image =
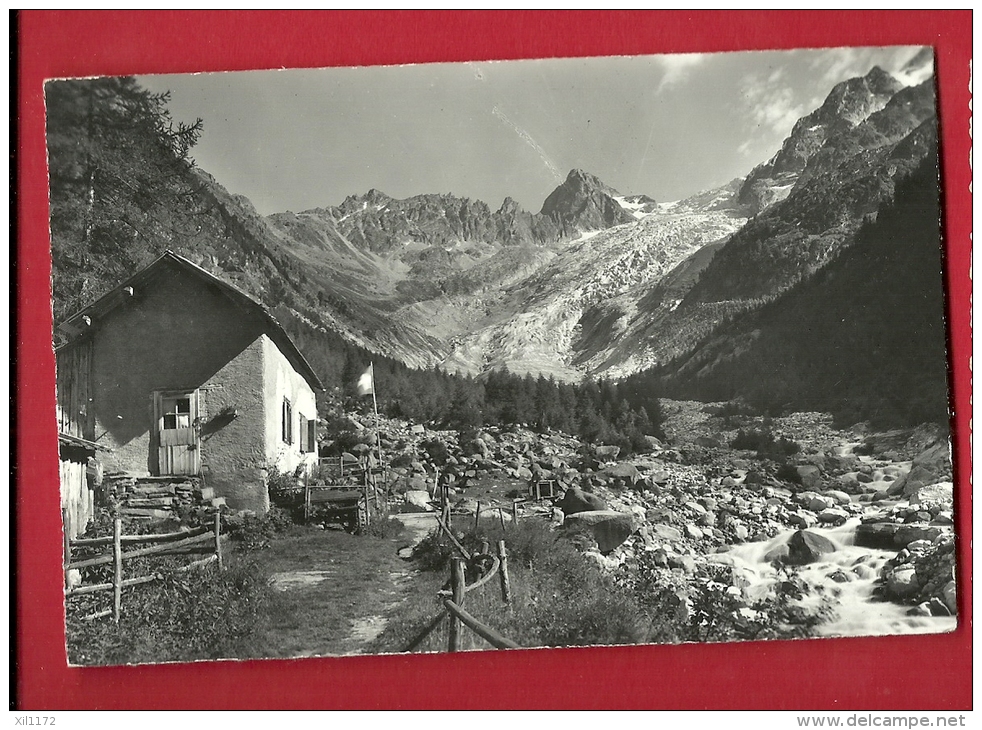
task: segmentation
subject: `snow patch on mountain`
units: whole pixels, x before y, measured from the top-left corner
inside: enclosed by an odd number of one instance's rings
[[[652,202],[645,199],[633,198],[629,198],[625,196],[621,196],[613,195],[612,198],[625,210],[639,220],[651,214]]]

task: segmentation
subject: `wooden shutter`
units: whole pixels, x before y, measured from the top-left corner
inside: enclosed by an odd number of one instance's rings
[[[292,444],[293,440],[292,435],[292,424],[293,420],[292,411],[292,405],[289,399],[284,398],[282,416],[282,440],[288,444]]]
[[[308,440],[307,418],[303,414],[299,414],[299,429],[300,453],[306,453],[310,451]]]

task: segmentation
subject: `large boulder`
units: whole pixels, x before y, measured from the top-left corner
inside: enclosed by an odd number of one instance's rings
[[[854,541],[856,546],[880,549],[895,549],[894,537],[902,525],[890,522],[871,522],[858,525],[855,531]]]
[[[822,476],[821,471],[818,466],[811,464],[799,465],[796,470],[803,487],[807,489],[816,489],[822,486]]]
[[[925,503],[938,503],[951,504],[953,501],[953,486],[952,482],[940,482],[935,484],[924,486],[916,490],[910,497],[910,504],[915,505]]]
[[[685,525],[685,534],[688,538],[696,540],[702,539],[704,536],[704,532],[700,528],[695,525],[690,523]]]
[[[556,506],[560,507],[566,517],[577,513],[589,511],[600,511],[607,510],[607,505],[601,498],[596,495],[577,488],[572,488],[567,490],[562,498],[556,502]]]
[[[655,524],[650,526],[650,534],[654,537],[669,541],[679,541],[682,536],[680,531],[676,528],[672,526],[663,524]]]
[[[406,511],[433,511],[433,507],[431,506],[429,494],[425,491],[410,490],[405,493],[404,498]]]
[[[849,513],[843,509],[833,507],[821,511],[817,516],[818,521],[825,524],[840,525],[844,523],[849,518]]]
[[[800,510],[789,514],[787,518],[788,523],[797,527],[804,528],[808,528],[814,526],[818,521],[816,514],[808,510]]]
[[[612,445],[601,445],[594,448],[594,452],[597,458],[601,460],[611,460],[616,459],[620,452],[620,447]]]
[[[900,548],[905,547],[916,541],[923,540],[932,541],[942,534],[942,528],[937,526],[933,526],[913,524],[906,524],[900,526],[894,536],[894,542],[895,546]]]
[[[843,491],[837,490],[828,490],[823,495],[830,498],[840,505],[849,505],[851,501],[850,496]]]
[[[601,553],[606,554],[623,544],[637,528],[633,514],[619,512],[611,510],[598,510],[577,512],[566,516],[564,526],[567,530],[578,531],[587,531],[591,533]]]
[[[633,484],[637,482],[640,477],[640,473],[635,465],[628,463],[619,463],[614,466],[605,469],[600,473],[605,476],[625,481]]]
[[[916,456],[913,461],[914,466],[920,465],[939,473],[944,473],[951,469],[949,446],[946,441],[941,441],[926,449]]]
[[[894,597],[903,599],[914,596],[920,591],[920,584],[914,567],[910,565],[904,565],[888,572],[886,579],[886,587],[887,593]]]
[[[833,507],[835,502],[830,498],[819,495],[814,495],[808,501],[805,507],[812,512],[819,513],[832,507]]]
[[[922,465],[915,464],[908,473],[890,483],[888,490],[888,494],[892,496],[908,496],[912,494],[922,487],[938,481],[938,474],[934,470]]]
[[[788,542],[788,551],[787,562],[796,565],[803,565],[814,562],[820,559],[822,555],[836,551],[836,546],[828,538],[808,530],[799,530],[792,535]]]

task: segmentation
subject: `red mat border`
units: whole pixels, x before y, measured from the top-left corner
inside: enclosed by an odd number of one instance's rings
[[[422,709],[426,708],[689,709],[971,709],[971,525],[969,428],[971,380],[970,279],[969,67],[972,11],[631,11],[553,11],[138,12],[22,11],[17,18],[18,84],[17,310],[16,537],[12,559],[16,583],[16,696],[18,709]],[[601,648],[441,655],[209,663],[126,668],[67,668],[64,652],[60,527],[52,352],[42,80],[49,77],[553,57],[899,44],[935,46],[937,52],[953,373],[961,623],[957,632],[942,636],[756,643],[707,646]]]

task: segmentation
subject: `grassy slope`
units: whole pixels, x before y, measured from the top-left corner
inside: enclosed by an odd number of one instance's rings
[[[542,520],[529,518],[502,531],[497,519],[483,520],[477,530],[469,530],[462,539],[474,551],[483,536],[494,546],[503,536],[508,547],[512,600],[508,607],[503,602],[497,577],[465,596],[464,609],[522,647],[576,646],[636,643],[649,640],[672,640],[645,616],[629,594],[584,557],[569,540],[554,531]],[[444,539],[426,539],[417,552],[418,565],[425,568],[410,588],[406,599],[384,630],[368,648],[373,653],[399,652],[406,648],[440,610],[436,594],[449,578],[448,562],[451,551]],[[447,649],[447,621],[445,621],[415,650],[419,652],[439,652]],[[461,634],[461,650],[484,650],[494,648],[464,627]]]

